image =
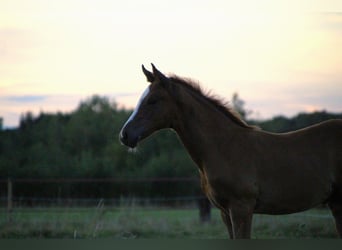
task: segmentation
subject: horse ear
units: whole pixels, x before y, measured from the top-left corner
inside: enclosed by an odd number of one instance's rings
[[[154,75],[152,74],[153,73],[147,70],[146,69],[143,64],[142,66],[142,70],[146,77],[148,82],[152,83],[155,79]]]
[[[167,81],[167,77],[157,69],[154,65],[154,64],[151,63],[154,77],[160,81],[158,82],[165,82],[166,79]]]

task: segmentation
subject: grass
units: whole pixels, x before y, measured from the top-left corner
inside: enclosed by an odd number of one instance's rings
[[[133,238],[156,239],[227,239],[227,233],[217,209],[212,209],[212,218],[210,223],[199,223],[198,209],[173,209],[147,208],[131,206],[116,208],[106,208],[101,202],[97,207],[91,208],[23,208],[14,210],[11,216],[11,222],[8,222],[8,217],[5,209],[1,210],[0,219],[0,238],[80,238],[84,239],[103,238],[133,239]],[[329,211],[322,209],[314,209],[299,214],[277,216],[259,215],[254,215],[252,237],[256,239],[270,239],[319,238],[337,238],[334,223]]]

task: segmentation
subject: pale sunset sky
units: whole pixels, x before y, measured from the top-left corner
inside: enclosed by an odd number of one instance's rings
[[[28,111],[36,115],[40,113],[69,112],[76,109],[79,102],[95,94],[115,100],[122,107],[133,108],[147,84],[141,70],[141,63],[149,68],[152,61],[163,73],[173,73],[198,80],[204,88],[222,96],[229,100],[235,91],[246,103],[246,108],[254,111],[254,117],[264,119],[279,115],[291,116],[298,113],[325,110],[331,112],[342,112],[342,0],[255,1],[205,0],[174,0],[170,1],[152,0],[92,0],[0,0],[0,115],[4,120],[4,127],[18,127],[20,115]]]

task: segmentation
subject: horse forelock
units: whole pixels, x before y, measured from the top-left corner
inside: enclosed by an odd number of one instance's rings
[[[218,110],[234,122],[239,125],[245,128],[256,129],[257,129],[257,127],[249,125],[244,121],[242,119],[240,115],[230,106],[228,101],[225,100],[217,95],[211,93],[211,91],[204,91],[198,82],[192,79],[180,77],[176,75],[171,75],[169,78],[173,84],[175,84],[183,87],[188,90],[189,90],[197,95],[198,95],[206,100]]]

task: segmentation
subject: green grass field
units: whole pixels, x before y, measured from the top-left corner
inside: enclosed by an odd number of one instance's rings
[[[198,209],[175,209],[145,208],[132,206],[116,208],[101,207],[92,208],[27,208],[15,209],[11,215],[11,222],[8,221],[8,215],[5,209],[0,210],[0,238],[79,238],[83,239],[100,238],[117,238],[122,239],[129,238],[152,239],[185,239],[189,238],[198,239],[227,239],[227,233],[217,209],[213,209],[211,223],[199,223]],[[337,238],[334,223],[329,211],[324,209],[315,209],[301,213],[278,216],[254,215],[252,238],[257,239],[269,239],[320,238]]]

